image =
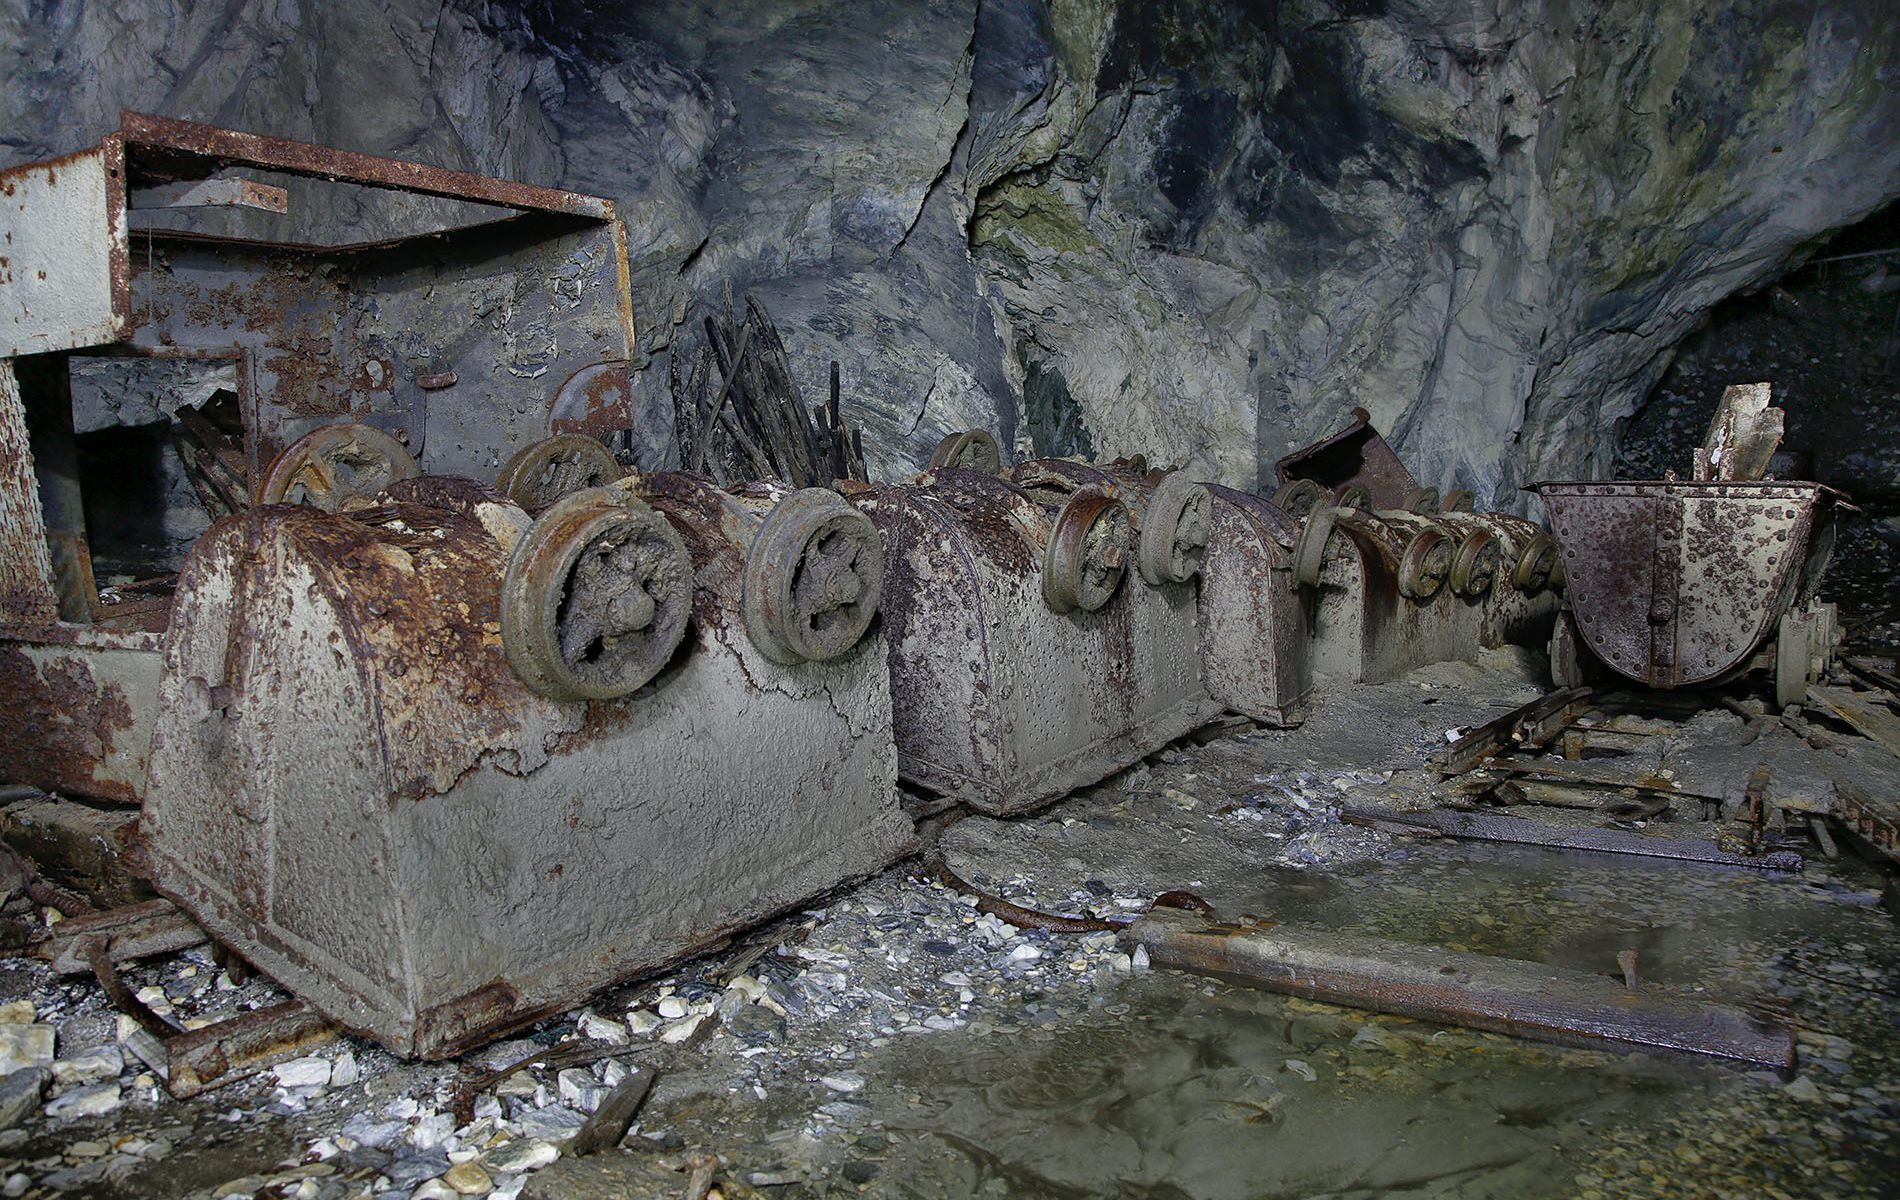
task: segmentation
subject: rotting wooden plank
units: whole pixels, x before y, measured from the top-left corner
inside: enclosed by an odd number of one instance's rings
[[[1900,719],[1882,704],[1872,702],[1870,698],[1845,688],[1811,684],[1808,690],[1808,700],[1818,702],[1865,736],[1873,740],[1900,757]]]
[[[1793,851],[1776,851],[1753,857],[1731,853],[1708,841],[1664,837],[1611,828],[1562,828],[1531,820],[1499,814],[1470,813],[1441,809],[1419,812],[1403,812],[1376,806],[1352,806],[1342,809],[1342,819],[1360,818],[1383,823],[1407,825],[1455,838],[1537,846],[1553,849],[1640,856],[1765,870],[1800,871],[1803,858]]]
[[[1280,925],[1229,925],[1180,910],[1156,909],[1132,923],[1122,936],[1126,943],[1144,947],[1154,964],[1223,978],[1300,997],[1559,1044],[1594,1049],[1667,1051],[1741,1061],[1788,1072],[1795,1061],[1792,1029],[1730,1006],[1714,1004],[1646,984],[1631,988],[1618,980],[1543,964]]]

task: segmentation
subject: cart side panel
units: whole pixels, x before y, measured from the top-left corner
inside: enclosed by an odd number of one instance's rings
[[[84,152],[0,172],[0,358],[69,350],[117,341],[124,335],[124,288],[127,254],[122,158],[119,140],[111,138]]]
[[[1569,600],[1588,649],[1612,669],[1639,681],[1665,684],[1669,681],[1651,679],[1655,631],[1651,627],[1651,603],[1656,587],[1656,537],[1667,500],[1657,492],[1601,484],[1585,492],[1547,487],[1542,494],[1562,552]]]
[[[1812,498],[1784,489],[1676,489],[1672,500],[1682,507],[1677,624],[1678,680],[1690,684],[1710,680],[1740,665],[1771,632],[1792,599],[1797,567],[1805,557],[1813,512]]]

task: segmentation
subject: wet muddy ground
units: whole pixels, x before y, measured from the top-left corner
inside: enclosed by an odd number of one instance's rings
[[[1188,887],[1230,914],[1523,958],[1616,977],[1618,950],[1637,949],[1643,978],[1726,1003],[1777,1003],[1794,1015],[1802,1063],[1790,1079],[1717,1063],[1555,1048],[1285,997],[1152,967],[1106,932],[1076,935],[1014,929],[904,865],[664,978],[630,986],[460,1064],[405,1064],[354,1040],[187,1103],[168,1099],[135,1058],[114,1067],[118,1024],[92,983],[51,981],[37,963],[0,966],[0,1000],[27,999],[72,1066],[0,1141],[5,1195],[188,1196],[682,1196],[699,1155],[717,1155],[717,1194],[728,1196],[1363,1197],[1887,1196],[1900,1165],[1900,925],[1880,905],[1881,874],[1850,857],[1787,875],[1394,836],[1340,822],[1341,803],[1421,804],[1432,782],[1418,767],[1449,731],[1487,719],[1541,691],[1535,658],[1490,657],[1483,666],[1444,664],[1390,685],[1333,691],[1297,732],[1233,726],[1203,743],[1183,742],[1117,778],[1023,820],[967,818],[942,831],[945,861],[971,883],[1031,906],[1100,916],[1139,911],[1159,891]],[[234,986],[195,951],[128,972],[186,1018],[272,1001],[269,984]],[[575,1159],[564,1144],[611,1084],[632,1071],[659,1079],[624,1147]],[[456,1085],[486,1068],[544,1052],[569,1061],[521,1071],[456,1112]],[[1685,810],[1670,830],[1683,837],[1712,831]],[[1695,736],[1734,738],[1723,713]]]

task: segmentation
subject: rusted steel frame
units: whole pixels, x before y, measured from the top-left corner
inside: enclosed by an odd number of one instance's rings
[[[239,1015],[217,1023],[173,1036],[162,1043],[165,1054],[164,1080],[169,1094],[182,1100],[264,1070],[271,1066],[305,1054],[337,1037],[339,1029],[302,1001],[294,1000]]]
[[[83,941],[83,952],[87,965],[113,1004],[156,1038],[166,1039],[183,1032],[182,1026],[146,1005],[119,975],[103,936],[96,936]]]
[[[1153,963],[1310,999],[1579,1048],[1677,1052],[1791,1070],[1795,1062],[1793,1029],[1732,1007],[1698,1001],[1672,991],[1543,964],[1369,938],[1264,924],[1217,924],[1184,913],[1157,910],[1135,921],[1122,936],[1128,945],[1144,947]]]
[[[298,142],[149,114],[122,111],[120,132],[141,176],[173,178],[201,178],[225,166],[256,166],[294,175],[538,211],[567,214],[609,222],[614,216],[613,204],[605,199],[319,145]]]
[[[71,975],[97,971],[92,962],[94,949],[102,948],[112,964],[171,953],[205,943],[206,935],[185,913],[167,900],[157,899],[138,904],[78,916],[59,923],[36,952],[56,975]]]
[[[1441,809],[1419,812],[1402,812],[1377,806],[1353,806],[1342,811],[1342,816],[1429,830],[1433,834],[1469,840],[1536,846],[1553,849],[1636,856],[1774,871],[1800,871],[1804,864],[1801,854],[1791,851],[1776,851],[1754,856],[1730,853],[1707,841],[1648,836],[1628,830],[1608,828],[1562,828],[1531,820],[1492,813],[1472,813]]]
[[[1365,487],[1376,509],[1398,509],[1408,506],[1419,486],[1415,477],[1407,470],[1384,438],[1371,425],[1368,410],[1355,406],[1350,423],[1336,433],[1278,459],[1275,470],[1281,485],[1299,479],[1311,479],[1329,492],[1351,485]]]
[[[1557,690],[1469,730],[1433,756],[1430,765],[1443,777],[1465,773],[1486,759],[1512,749],[1535,749],[1546,745],[1581,716],[1592,693],[1588,686]]]

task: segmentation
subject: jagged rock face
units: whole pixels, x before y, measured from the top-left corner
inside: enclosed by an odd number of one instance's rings
[[[1889,80],[1900,34],[1877,0],[1788,5],[1353,0],[1247,5],[1201,0],[952,0],[872,6],[825,0],[530,6],[352,0],[261,6],[170,0],[135,6],[68,0],[0,11],[0,143],[11,162],[86,145],[127,106],[610,195],[627,223],[640,337],[644,456],[664,462],[670,441],[669,356],[694,347],[697,307],[751,289],[777,318],[810,400],[836,358],[876,472],[908,469],[947,430],[993,428],[1020,452],[1199,458],[1225,481],[1251,485],[1282,454],[1367,407],[1424,481],[1513,505],[1519,483],[1607,469],[1615,431],[1666,365],[1671,348],[1716,299],[1770,276],[1820,236],[1900,193],[1900,105]]]

